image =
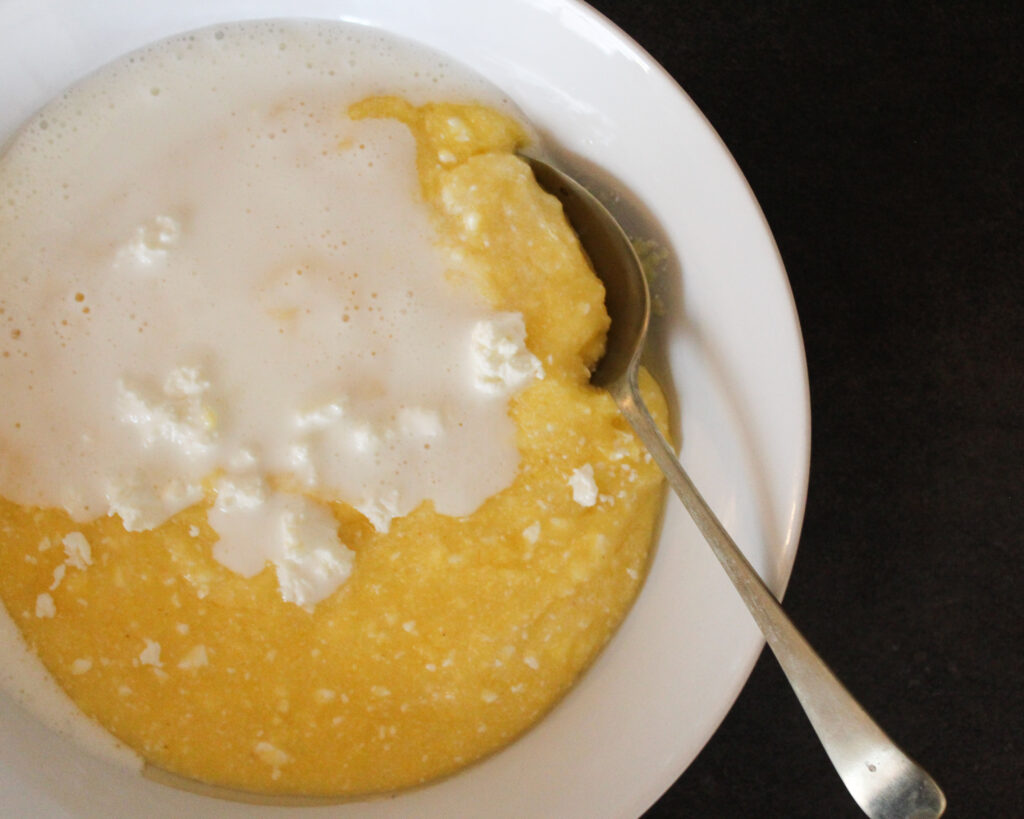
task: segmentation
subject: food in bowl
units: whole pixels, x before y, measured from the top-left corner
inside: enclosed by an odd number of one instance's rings
[[[29,121],[0,158],[0,321],[4,326],[0,376],[7,399],[0,411],[0,596],[27,644],[80,709],[151,765],[195,780],[251,792],[337,796],[394,790],[442,777],[504,746],[549,710],[606,643],[640,588],[660,503],[660,475],[607,396],[587,383],[608,326],[602,291],[556,201],[541,191],[516,153],[531,137],[507,101],[478,79],[405,42],[340,23],[272,22],[225,25],[172,38],[123,58],[65,94]],[[645,395],[662,424],[667,414],[657,385],[645,377]]]

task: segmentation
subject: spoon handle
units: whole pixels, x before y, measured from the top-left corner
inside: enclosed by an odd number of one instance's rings
[[[839,681],[785,614],[777,599],[754,570],[696,488],[654,422],[641,399],[635,377],[612,391],[619,407],[653,457],[727,573],[773,651],[839,775],[859,806],[872,819],[930,819],[942,816],[946,803],[943,793],[931,777],[896,746]]]

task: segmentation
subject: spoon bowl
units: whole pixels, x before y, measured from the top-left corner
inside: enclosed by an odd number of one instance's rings
[[[854,699],[799,632],[698,491],[645,407],[638,388],[638,375],[650,317],[650,294],[641,264],[625,231],[592,193],[568,175],[537,158],[526,157],[539,185],[561,202],[565,212],[606,291],[606,305],[611,321],[604,355],[591,374],[591,383],[607,389],[666,477],[725,570],[772,649],[845,786],[866,815],[874,819],[936,819],[944,813],[947,800],[936,782],[892,741]]]
[[[651,302],[648,285],[631,241],[606,208],[583,186],[551,165],[535,158],[527,157],[535,178],[541,187],[559,199],[568,220],[575,230],[595,272],[605,286],[605,305],[611,320],[604,354],[591,373],[591,384],[610,389],[633,373],[635,379],[648,330]]]

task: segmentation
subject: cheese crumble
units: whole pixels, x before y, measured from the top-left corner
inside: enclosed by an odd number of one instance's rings
[[[594,476],[593,465],[586,464],[581,467],[574,469],[568,482],[572,492],[573,500],[581,506],[586,507],[593,507],[598,501],[598,488]]]
[[[142,652],[138,655],[138,659],[141,664],[160,668],[163,664],[161,661],[161,647],[160,643],[148,639],[144,639],[145,647]]]
[[[62,539],[67,565],[82,571],[86,570],[92,563],[92,556],[90,544],[83,534],[79,532],[71,532]]]

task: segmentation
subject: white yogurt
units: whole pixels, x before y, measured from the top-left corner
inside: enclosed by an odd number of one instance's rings
[[[410,99],[480,100],[508,108],[494,89],[429,52],[364,29],[336,24],[263,22],[229,25],[179,36],[124,58],[81,83],[35,116],[0,159],[0,385],[0,494],[21,504],[64,508],[77,521],[117,513],[128,530],[151,529],[203,497],[203,482],[219,474],[209,520],[220,537],[213,554],[229,568],[249,576],[275,563],[284,599],[309,607],[335,590],[351,571],[352,557],[318,498],[348,501],[380,531],[427,499],[443,514],[466,515],[513,480],[518,462],[507,398],[543,372],[524,346],[521,318],[492,312],[475,293],[454,287],[445,276],[458,262],[440,242],[419,190],[413,138],[393,121],[350,121],[346,106],[373,93],[398,93]],[[480,380],[481,330],[512,327],[496,334],[490,372]]]

